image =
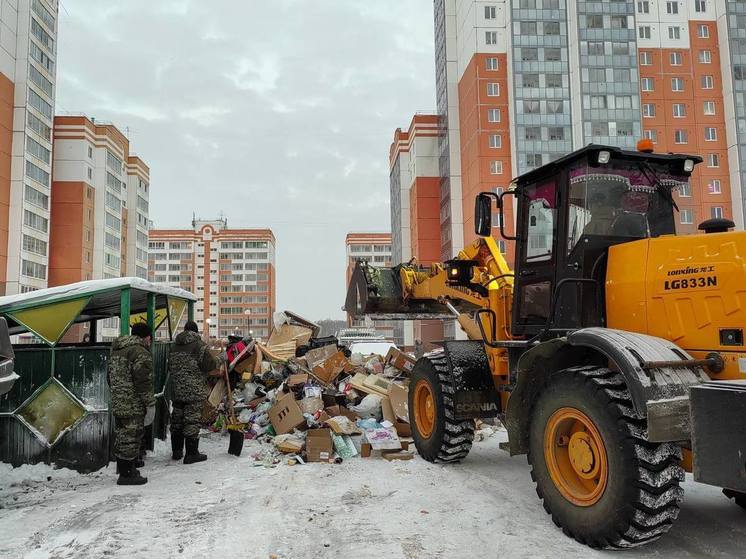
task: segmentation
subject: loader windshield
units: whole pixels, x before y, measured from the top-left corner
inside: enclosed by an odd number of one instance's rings
[[[671,193],[688,185],[689,178],[683,175],[672,175],[667,167],[646,161],[642,164],[621,160],[602,166],[591,166],[584,162],[571,169],[569,179],[568,253],[575,247],[583,236],[609,236],[632,240],[675,233],[673,211],[675,206]]]

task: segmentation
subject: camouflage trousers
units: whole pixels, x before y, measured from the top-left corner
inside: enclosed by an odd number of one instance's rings
[[[115,458],[126,460],[134,460],[140,456],[142,442],[144,434],[144,416],[121,417],[115,416],[114,435],[115,435],[114,452]]]
[[[182,402],[172,401],[173,410],[171,416],[171,433],[182,433],[185,438],[195,438],[199,436],[200,427],[202,415],[203,402]]]

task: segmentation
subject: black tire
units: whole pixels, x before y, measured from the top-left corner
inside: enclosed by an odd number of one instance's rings
[[[741,492],[728,489],[722,489],[723,493],[728,499],[732,499],[735,504],[746,510],[746,493]]]
[[[645,440],[647,422],[634,411],[626,383],[620,374],[605,368],[587,366],[568,369],[556,373],[539,396],[533,409],[528,459],[537,493],[554,522],[567,535],[584,544],[597,548],[630,548],[653,541],[668,531],[678,516],[683,493],[680,483],[685,475],[681,463],[681,448],[671,443],[650,443]],[[563,406],[578,409],[592,420],[605,444],[608,468],[607,484],[598,501],[589,506],[577,506],[564,497],[549,475],[544,452],[544,434],[547,421],[554,412]]]
[[[459,461],[467,456],[471,448],[474,437],[475,424],[473,420],[455,420],[453,396],[454,391],[446,357],[443,351],[431,352],[418,360],[413,371],[409,386],[409,415],[413,438],[419,454],[427,461],[450,463]],[[435,423],[431,434],[427,437],[420,433],[415,417],[414,406],[415,388],[419,382],[429,383],[435,402]]]

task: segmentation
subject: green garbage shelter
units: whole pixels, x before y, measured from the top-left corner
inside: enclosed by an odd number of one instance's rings
[[[139,278],[116,278],[82,282],[15,295],[0,297],[0,315],[6,319],[10,335],[15,342],[33,335],[33,343],[14,343],[16,382],[11,390],[0,398],[0,460],[15,465],[45,463],[85,472],[96,470],[108,464],[111,457],[113,419],[110,415],[110,395],[106,374],[111,342],[102,341],[101,322],[118,317],[118,335],[128,334],[130,325],[138,321],[145,321],[162,335],[153,341],[154,373],[154,388],[157,404],[156,418],[146,444],[152,449],[153,437],[165,438],[168,421],[166,393],[168,351],[177,326],[185,314],[193,320],[195,296],[187,291],[149,282]],[[86,340],[65,341],[84,330],[88,335]]]

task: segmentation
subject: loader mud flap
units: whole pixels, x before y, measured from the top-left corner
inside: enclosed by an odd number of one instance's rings
[[[746,381],[712,381],[690,388],[690,403],[692,430],[693,474],[696,481],[703,483],[746,493]]]
[[[460,420],[477,418],[494,417],[500,413],[499,403],[487,357],[482,343],[478,341],[457,340],[442,342],[453,378],[454,394],[454,408],[456,419]]]

